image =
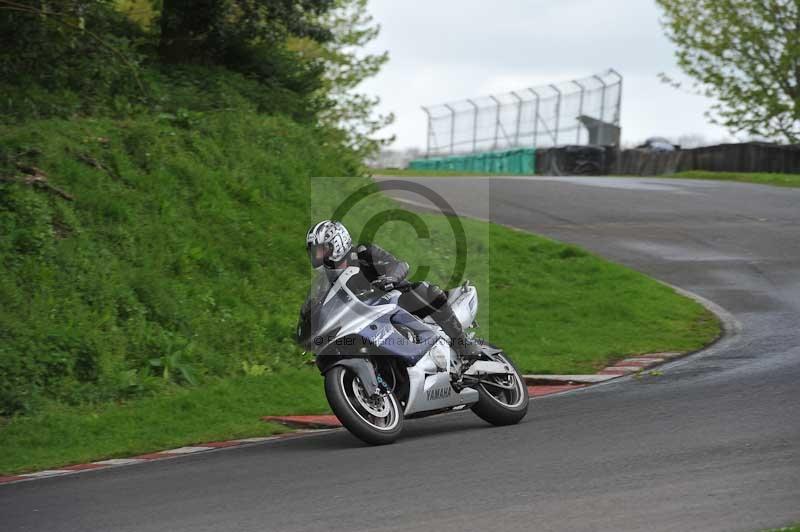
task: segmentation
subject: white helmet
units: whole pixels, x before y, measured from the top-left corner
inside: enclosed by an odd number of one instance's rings
[[[307,234],[307,248],[312,266],[318,268],[323,265],[333,268],[347,256],[352,246],[352,240],[349,233],[342,223],[338,221],[323,220],[310,228]]]

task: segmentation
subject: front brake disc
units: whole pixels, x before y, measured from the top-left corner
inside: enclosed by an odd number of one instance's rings
[[[354,378],[352,382],[353,389],[355,396],[359,403],[367,412],[376,417],[380,418],[384,418],[388,416],[390,412],[389,402],[385,396],[376,396],[376,398],[367,398],[364,392],[363,387],[358,379]]]

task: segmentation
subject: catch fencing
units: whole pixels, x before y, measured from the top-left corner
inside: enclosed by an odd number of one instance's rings
[[[611,68],[604,73],[559,84],[555,84],[443,104],[423,107],[427,117],[426,157],[448,156],[526,148],[537,148],[567,145],[618,145],[620,134],[620,115],[623,77]]]

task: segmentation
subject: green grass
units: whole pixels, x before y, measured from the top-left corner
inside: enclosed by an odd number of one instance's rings
[[[800,532],[800,524],[796,524],[798,525],[791,525],[783,527],[763,530],[762,532]]]
[[[25,163],[42,168],[52,184],[75,196],[73,203],[21,184],[0,183],[0,407],[6,416],[0,425],[0,472],[9,473],[145,452],[206,441],[272,433],[281,428],[258,421],[265,414],[327,412],[320,375],[306,365],[292,339],[298,310],[310,280],[303,235],[311,221],[327,216],[351,191],[371,184],[366,178],[308,179],[320,175],[352,175],[359,167],[323,132],[301,127],[287,120],[247,114],[220,114],[177,123],[170,119],[43,121],[0,133],[0,175],[14,175],[13,158],[25,151]],[[480,293],[479,334],[506,348],[523,371],[542,373],[584,373],[631,354],[699,349],[719,333],[717,321],[702,307],[641,274],[603,260],[575,247],[477,220],[462,220],[467,242],[466,276],[475,282]],[[430,268],[422,277],[446,285],[456,252],[449,220],[439,215],[419,215],[427,232],[421,239],[407,222],[410,214],[385,196],[373,195],[343,218],[358,241],[369,219],[385,220],[373,240],[414,265]],[[85,155],[101,163],[101,169],[84,163]]]
[[[358,166],[324,134],[283,119],[244,113],[219,113],[191,123],[174,123],[171,119],[44,121],[6,130],[0,138],[0,175],[18,175],[15,158],[43,170],[51,183],[75,197],[71,202],[28,186],[0,183],[0,414],[34,413],[49,401],[73,405],[100,403],[158,393],[161,386],[243,374],[243,362],[275,367],[296,357],[293,337],[296,315],[308,278],[307,258],[301,242],[308,222],[309,175],[352,173]]]
[[[493,226],[491,235],[493,252],[490,288],[491,300],[491,339],[502,343],[524,372],[551,374],[574,374],[593,373],[608,363],[629,355],[663,351],[690,351],[702,347],[719,334],[719,325],[716,319],[698,304],[679,296],[671,289],[637,272],[608,262],[577,248]]]
[[[33,416],[16,419],[0,428],[0,473],[43,469],[106,458],[125,457],[192,444],[274,434],[289,430],[279,425],[260,421],[261,417],[268,414],[304,413],[326,411],[327,407],[318,372],[310,368],[284,372],[264,377],[241,377],[228,379],[193,388],[173,388],[157,396],[144,398],[129,402],[90,407],[68,407],[53,405]]]
[[[800,174],[762,173],[740,173],[720,172],[698,171],[688,171],[658,177],[668,177],[690,179],[699,179],[718,180],[742,182],[786,187],[800,187]]]

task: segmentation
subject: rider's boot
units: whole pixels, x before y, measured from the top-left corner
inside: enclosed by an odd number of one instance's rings
[[[470,338],[466,336],[464,329],[448,304],[445,304],[435,312],[431,316],[434,320],[450,338],[452,346],[463,363],[474,361],[480,357],[480,346]]]

